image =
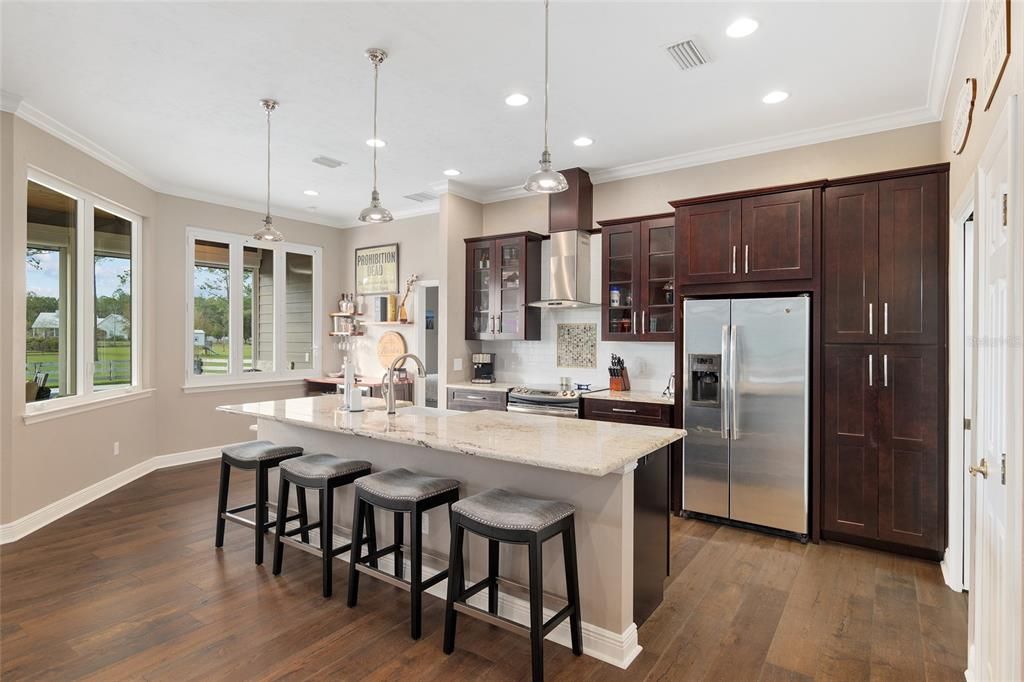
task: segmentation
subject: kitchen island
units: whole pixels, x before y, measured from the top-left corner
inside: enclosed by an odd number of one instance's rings
[[[660,599],[668,561],[668,446],[686,434],[681,430],[490,411],[461,413],[421,407],[404,407],[389,417],[380,400],[366,399],[364,413],[347,412],[342,397],[331,395],[223,406],[217,409],[257,419],[259,438],[302,447],[308,452],[328,452],[338,456],[371,461],[375,471],[401,466],[420,473],[459,479],[461,497],[498,487],[526,495],[569,502],[576,506],[576,528],[585,653],[618,666],[626,668],[641,650],[636,626]],[[441,507],[424,514],[424,577],[444,566],[449,545],[447,510]],[[544,604],[551,614],[560,608],[565,592],[561,547],[551,542],[544,553],[544,585],[551,598]],[[522,585],[527,582],[526,547],[503,546],[500,575]],[[502,593],[499,614],[521,623],[528,623],[528,602],[514,587]],[[475,581],[484,575],[487,561],[486,541],[468,536],[467,580]],[[335,545],[347,542],[353,502],[351,489],[338,491]],[[633,494],[642,477],[658,477],[665,495],[637,497]],[[377,533],[383,538],[391,537],[390,514],[377,514]],[[549,635],[550,640],[569,645],[567,621]],[[444,598],[444,581],[430,592]],[[634,601],[644,602],[643,613],[637,618]],[[634,562],[635,549],[639,544],[641,561]],[[651,563],[652,554],[663,559]]]

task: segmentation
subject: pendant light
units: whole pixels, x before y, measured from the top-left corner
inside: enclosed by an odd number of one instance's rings
[[[266,214],[263,221],[265,225],[253,235],[254,239],[262,241],[279,242],[283,240],[283,235],[273,227],[273,222],[270,213],[270,128],[270,123],[271,113],[278,107],[278,102],[271,99],[262,99],[261,104],[266,113],[267,127],[267,182],[266,205]]]
[[[548,146],[548,130],[549,56],[549,1],[545,0],[545,26],[544,41],[545,45],[544,74],[544,147],[539,164],[539,169],[529,176],[524,185],[524,189],[530,192],[548,194],[561,192],[568,189],[568,184],[565,178],[560,172],[552,170],[550,154]]]
[[[359,220],[368,223],[383,223],[392,221],[393,217],[390,211],[382,206],[377,186],[377,150],[380,145],[377,130],[378,87],[379,69],[380,64],[387,58],[387,53],[383,49],[375,48],[369,48],[365,53],[373,65],[374,73],[373,137],[371,138],[374,142],[373,147],[373,183],[370,205],[360,213]]]

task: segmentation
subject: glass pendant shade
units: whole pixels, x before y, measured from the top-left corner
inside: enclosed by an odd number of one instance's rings
[[[253,239],[261,241],[274,242],[283,241],[283,235],[273,227],[273,222],[270,213],[271,167],[271,130],[270,123],[271,113],[277,108],[278,104],[274,99],[263,99],[260,103],[266,112],[267,132],[267,154],[266,177],[266,212],[263,222],[263,227],[253,234]]]
[[[530,192],[548,194],[561,192],[568,189],[568,183],[565,177],[559,172],[552,169],[549,152],[545,151],[542,156],[539,169],[529,176],[524,185],[524,189]]]
[[[273,227],[272,219],[268,216],[264,220],[264,227],[259,230],[253,235],[253,239],[271,242],[279,242],[283,240],[283,235]]]
[[[383,223],[392,221],[393,217],[390,211],[382,206],[378,193],[375,189],[372,193],[370,206],[362,210],[359,216],[360,222],[373,223]]]

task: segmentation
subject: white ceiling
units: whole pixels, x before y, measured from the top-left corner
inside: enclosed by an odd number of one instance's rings
[[[436,187],[445,168],[460,168],[465,191],[486,200],[509,195],[494,191],[521,184],[540,156],[542,126],[542,4],[538,2],[260,2],[222,3],[2,2],[2,88],[22,98],[19,114],[58,130],[161,191],[257,208],[263,197],[264,121],[258,99],[272,96],[282,104],[274,116],[274,212],[347,226],[369,199],[372,70],[362,51],[374,45],[390,51],[381,74],[381,188],[385,204],[398,215],[424,207],[401,196]],[[950,42],[949,9],[938,2],[555,2],[551,9],[551,139],[555,167],[581,166],[604,179],[835,137],[935,120],[945,92],[956,34]],[[695,39],[711,63],[689,72],[678,70],[663,48],[687,37]],[[725,37],[724,28],[741,14],[757,18],[761,29],[744,40]],[[773,107],[760,100],[773,88],[791,92],[790,100]],[[343,160],[346,165],[333,171],[310,163],[320,153]],[[507,107],[503,97],[518,90],[533,98],[525,107]],[[588,149],[571,145],[580,134],[596,140]],[[304,197],[304,189],[318,189],[320,197]]]

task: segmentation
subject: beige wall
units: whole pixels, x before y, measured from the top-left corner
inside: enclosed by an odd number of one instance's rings
[[[601,220],[672,211],[668,202],[677,199],[825,178],[836,178],[851,175],[935,163],[943,161],[939,141],[939,123],[934,123],[790,149],[595,185],[594,190],[594,220]],[[484,234],[495,234],[524,230],[547,233],[547,201],[545,197],[530,196],[522,198],[484,205],[483,218]]]
[[[20,330],[25,313],[25,288],[26,178],[29,165],[127,208],[143,217],[141,236],[142,385],[157,390],[150,397],[32,424],[24,424],[24,336],[16,332],[0,336],[0,353],[4,356],[0,408],[0,523],[8,523],[156,455],[198,449],[251,438],[247,420],[213,412],[215,406],[228,402],[269,399],[302,394],[301,385],[187,394],[183,392],[185,352],[185,227],[189,225],[250,234],[260,225],[261,214],[159,194],[7,112],[0,115],[0,252],[6,256],[0,271],[0,314],[9,329]],[[289,240],[324,248],[324,309],[333,308],[341,286],[342,266],[339,257],[342,231],[332,228],[283,218],[274,220]],[[327,363],[334,351],[323,339]],[[113,441],[119,441],[120,455],[113,455]]]
[[[483,221],[483,205],[450,193],[445,193],[440,196],[439,236],[442,246],[442,268],[443,276],[439,293],[439,317],[441,321],[439,337],[439,355],[444,364],[439,367],[439,386],[443,388],[447,383],[466,381],[469,377],[469,355],[479,348],[479,343],[465,341],[465,296],[466,262],[465,238],[482,235]],[[462,360],[462,370],[454,370],[454,361],[457,357]]]
[[[1024,63],[1024,2],[1014,0],[1011,5],[1011,19],[1012,35],[1011,58],[990,110],[984,111],[984,94],[979,91],[970,132],[966,147],[961,155],[953,155],[949,141],[952,127],[955,103],[962,85],[968,77],[980,78],[982,64],[982,40],[984,3],[972,2],[968,4],[968,12],[952,75],[941,124],[940,141],[943,158],[950,162],[950,201],[952,210],[973,179],[978,162],[1011,93],[1021,93],[1021,82]]]

